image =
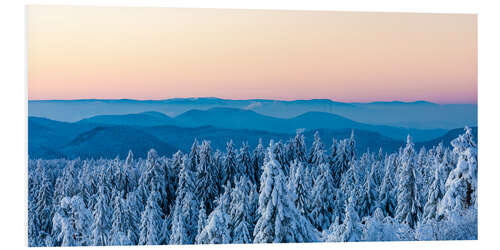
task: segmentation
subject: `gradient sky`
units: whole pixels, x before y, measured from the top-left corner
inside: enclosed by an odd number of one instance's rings
[[[32,100],[53,99],[122,99],[158,99],[209,96],[234,99],[260,98],[289,100],[323,98],[346,102],[399,101],[425,100],[440,103],[477,103],[477,15],[460,14],[359,13],[355,12],[240,10],[110,7],[28,6],[27,10],[28,48],[28,98]]]

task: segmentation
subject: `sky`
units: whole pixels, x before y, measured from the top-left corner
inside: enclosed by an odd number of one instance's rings
[[[230,99],[251,99],[255,98],[288,100],[303,99],[329,99],[342,102],[403,101],[424,100],[439,103],[477,103],[477,16],[468,14],[438,14],[302,11],[201,9],[117,7],[48,6],[32,5],[27,8],[28,100],[66,99],[161,99],[185,97],[216,97]]]

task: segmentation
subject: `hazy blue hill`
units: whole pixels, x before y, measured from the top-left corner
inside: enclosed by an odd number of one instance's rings
[[[224,99],[209,97],[200,98],[177,98],[161,100],[132,100],[128,99],[112,100],[98,100],[94,99],[80,100],[54,100],[40,101],[32,100],[28,102],[28,111],[30,116],[38,116],[56,120],[72,122],[98,115],[123,114],[140,113],[146,111],[154,111],[163,113],[169,116],[174,117],[193,109],[206,110],[213,108],[234,108],[250,110],[263,115],[284,119],[292,118],[307,112],[320,112],[336,114],[360,123],[375,124],[399,127],[426,129],[438,128],[449,129],[466,126],[477,126],[477,104],[438,104],[425,101],[407,102],[394,101],[392,102],[348,103],[337,102],[327,99],[297,100],[292,101],[259,99],[239,100]]]
[[[83,123],[99,125],[155,126],[172,125],[183,127],[189,127],[212,126],[218,128],[241,130],[258,130],[276,133],[295,133],[296,129],[302,128],[307,130],[320,129],[359,129],[368,131],[377,132],[387,137],[400,140],[404,140],[408,134],[412,135],[415,141],[426,141],[443,135],[448,131],[441,129],[427,129],[427,130],[368,124],[357,122],[335,114],[322,112],[308,112],[292,118],[285,119],[262,115],[254,111],[234,108],[219,108],[204,110],[191,110],[172,118],[162,113],[156,112],[145,112],[137,114],[96,116],[79,121],[78,123]]]
[[[450,130],[446,133],[446,134],[437,138],[427,141],[419,143],[416,143],[416,146],[420,148],[420,147],[425,146],[427,149],[442,142],[445,147],[451,147],[451,146],[450,142],[454,139],[458,137],[459,135],[465,133],[464,128],[458,128]],[[477,144],[478,138],[478,128],[476,127],[471,127],[472,131],[473,136],[474,134],[474,139]]]
[[[127,126],[112,126],[110,127],[97,127],[87,132],[85,132],[79,135],[67,145],[65,145],[60,151],[66,156],[72,158],[76,157],[111,158],[118,156],[122,158],[126,157],[129,150],[132,150],[137,157],[145,157],[150,148],[156,149],[159,154],[169,156],[175,152],[176,148],[165,143],[153,136],[133,127]]]
[[[76,124],[56,121],[44,118],[36,117],[28,117],[28,136],[29,146],[41,147],[46,147],[49,145],[52,147],[58,147],[68,143],[75,137],[79,134],[86,131],[93,129],[97,125],[91,124]]]
[[[189,127],[206,126],[206,125],[220,128],[235,129],[248,129],[259,130],[282,133],[294,133],[295,129],[303,128],[307,130],[320,129],[361,129],[379,133],[387,137],[400,140],[404,140],[408,134],[412,135],[415,141],[423,141],[438,137],[446,133],[446,130],[440,129],[425,130],[404,128],[388,126],[373,125],[356,122],[341,116],[329,113],[319,112],[309,112],[290,119],[282,119],[259,114],[253,111],[229,108],[215,108],[207,110],[191,110],[174,118],[178,125]]]
[[[309,129],[328,128],[332,129],[349,128],[357,128],[365,125],[341,116],[329,113],[319,112],[308,112],[287,120],[284,123],[288,124],[292,129],[301,128]]]
[[[282,120],[277,118],[262,115],[250,110],[246,110],[230,108],[214,108],[207,110],[190,110],[176,117],[175,120],[178,125],[191,127],[204,126],[208,125],[221,128],[236,129],[247,129],[264,130],[274,132],[290,132],[288,128],[285,128]]]
[[[396,101],[387,101],[389,102],[384,101],[380,101],[365,103],[355,103],[353,104],[360,105],[369,105],[376,106],[374,105],[387,106],[392,106],[405,105],[409,106],[424,105],[433,105],[435,106],[439,104],[421,100],[419,101],[410,102]]]
[[[97,158],[101,157],[112,158],[116,156],[125,157],[129,149],[133,150],[136,156],[143,157],[150,148],[154,148],[162,154],[169,155],[178,150],[188,152],[195,138],[199,141],[206,140],[211,141],[213,149],[225,150],[227,143],[231,138],[238,149],[244,141],[249,142],[251,149],[257,145],[259,138],[263,139],[263,144],[267,145],[271,139],[285,142],[294,137],[296,132],[274,132],[251,129],[230,129],[211,126],[181,127],[169,125],[155,126],[143,126],[97,125],[93,123],[70,123],[54,121],[47,119],[35,117],[28,117],[28,148],[30,157],[34,158],[87,157]],[[377,152],[380,147],[386,152],[393,152],[404,145],[404,140],[399,140],[388,137],[380,133],[359,128],[343,128],[337,129],[322,128],[318,129],[309,129],[304,132],[308,148],[312,145],[315,131],[319,131],[322,140],[328,150],[331,146],[333,137],[338,140],[348,138],[354,129],[357,150],[362,153],[368,149]],[[444,135],[432,140],[416,143],[416,147],[424,146],[430,148],[442,141],[446,146],[453,139],[463,132],[463,128],[450,130]],[[307,121],[316,122],[316,112],[298,117],[295,122]],[[358,125],[350,120],[340,117],[333,117],[349,125]],[[477,127],[473,127],[473,132],[477,138]],[[237,109],[230,112],[239,112]]]
[[[93,123],[98,124],[119,125],[142,126],[154,126],[171,124],[175,124],[175,121],[170,117],[162,113],[153,111],[134,114],[116,115],[103,115],[95,116],[88,118],[80,120],[79,123]]]
[[[245,140],[251,147],[255,147],[258,143],[259,138],[261,138],[265,147],[271,139],[278,140],[286,140],[294,136],[294,134],[276,133],[256,130],[240,129],[241,130],[217,128],[212,126],[204,126],[191,128],[171,126],[157,126],[140,128],[144,131],[171,145],[176,145],[181,150],[185,152],[189,151],[194,140],[197,139],[198,141],[207,140],[211,141],[212,148],[225,151],[227,142],[230,140],[239,148]]]

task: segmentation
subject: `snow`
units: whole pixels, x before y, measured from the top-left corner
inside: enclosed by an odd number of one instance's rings
[[[267,147],[260,141],[251,153],[246,142],[239,149],[229,140],[225,152],[218,151],[212,152],[209,141],[194,142],[189,153],[178,152],[170,158],[160,155],[153,149],[149,151],[146,159],[135,159],[131,150],[125,160],[116,159],[58,159],[54,160],[30,159],[28,169],[28,242],[30,246],[150,245],[175,244],[206,244],[304,242],[434,240],[464,240],[477,239],[477,146],[470,129],[466,128],[463,134],[453,140],[451,149],[440,144],[428,149],[416,149],[409,136],[405,147],[394,153],[356,152],[354,132],[350,138],[341,140],[332,139],[334,145],[328,150],[324,149],[319,133],[315,133],[313,146],[307,151],[302,130],[288,141],[271,141]]]

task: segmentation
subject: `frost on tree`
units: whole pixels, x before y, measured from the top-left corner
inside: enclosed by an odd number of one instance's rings
[[[354,203],[356,203],[350,197],[346,202],[345,219],[343,225],[341,237],[341,241],[346,242],[351,242],[360,241],[362,236],[362,230],[359,217],[355,209],[354,208]]]
[[[148,198],[146,207],[144,211],[141,216],[141,222],[140,226],[139,245],[158,245],[162,243],[163,239],[163,221],[162,217],[163,217],[162,211],[159,205],[160,196],[158,191],[156,189],[158,184],[155,184],[149,197]]]
[[[282,170],[274,155],[274,142],[271,141],[266,157],[261,178],[261,186],[260,191],[258,213],[260,217],[258,220],[254,230],[254,243],[274,243],[297,242],[310,242],[317,241],[317,232],[305,217],[301,215],[290,198],[286,187],[285,178]]]
[[[380,189],[378,200],[378,206],[381,210],[384,216],[389,216],[393,217],[394,215],[396,204],[396,198],[395,194],[396,188],[392,181],[393,175],[391,165],[392,161],[391,158],[395,158],[393,154],[387,162],[384,175],[382,183]]]
[[[235,182],[235,188],[231,192],[231,201],[229,209],[229,214],[231,219],[230,223],[231,227],[231,235],[232,243],[238,243],[242,244],[251,243],[253,240],[252,234],[253,230],[253,216],[254,212],[252,205],[252,195],[254,191],[251,181],[244,176],[240,176],[239,180]]]
[[[125,245],[123,244],[131,245],[131,241],[129,239],[127,235],[129,228],[128,219],[126,218],[127,214],[127,207],[124,199],[120,196],[123,194],[119,193],[113,196],[115,196],[113,203],[112,225],[110,233],[110,239],[109,241],[111,245]]]
[[[327,162],[327,158],[325,149],[318,132],[317,130],[314,135],[314,141],[311,148],[308,163],[316,166],[320,166],[322,164]]]
[[[198,231],[197,227],[198,221],[198,215],[199,203],[194,195],[195,191],[194,173],[184,164],[185,159],[181,165],[179,176],[179,183],[172,217],[171,232],[169,244],[193,244]]]
[[[395,218],[401,223],[406,224],[412,228],[416,225],[421,212],[421,208],[419,202],[415,178],[415,153],[410,135],[408,136],[406,146],[401,157],[402,164],[397,189],[397,205],[395,214]]]
[[[218,206],[210,214],[207,220],[206,225],[196,238],[196,243],[201,244],[227,244],[231,242],[230,229],[231,218],[229,215],[230,193],[230,182],[225,187],[224,193],[220,196],[216,202]]]
[[[94,225],[93,223],[92,228],[93,246],[104,246],[108,245],[109,239],[109,235],[111,228],[111,221],[112,211],[108,204],[112,204],[111,203],[106,193],[108,193],[107,189],[103,184],[99,188],[97,203],[96,202],[93,214],[94,218]]]
[[[252,165],[252,159],[249,150],[249,146],[247,142],[244,142],[237,157],[238,169],[237,167],[238,172],[237,172],[236,176],[238,179],[242,176],[243,176],[249,179],[252,183],[256,183],[255,174],[256,176],[256,170]]]
[[[215,169],[211,167],[213,162],[212,156],[210,142],[206,141],[203,141],[199,151],[199,163],[197,167],[196,178],[197,187],[195,193],[200,202],[204,203],[205,207],[209,213],[213,208],[212,202],[216,197],[218,192],[216,184],[217,173],[214,171]]]
[[[455,168],[450,173],[446,181],[445,188],[446,191],[438,209],[438,214],[441,216],[451,217],[451,213],[457,213],[459,214],[465,212],[469,209],[477,209],[477,148],[472,136],[471,128],[465,127],[465,134],[461,135],[451,142],[453,148],[453,152],[459,157]]]
[[[92,244],[91,239],[91,232],[90,228],[93,221],[91,213],[85,206],[81,197],[77,196],[65,197],[62,199],[53,219],[53,230],[55,238],[56,246],[88,246]]]
[[[338,208],[336,205],[336,201],[338,198],[336,196],[337,191],[333,185],[333,180],[328,164],[322,164],[319,166],[320,174],[316,179],[311,195],[311,205],[310,218],[313,225],[320,231],[328,229],[332,222],[335,217],[339,216]]]
[[[302,163],[295,160],[291,166],[291,171],[289,179],[288,186],[292,200],[298,210],[304,217],[309,218],[311,207],[311,198],[312,182],[311,177]]]

